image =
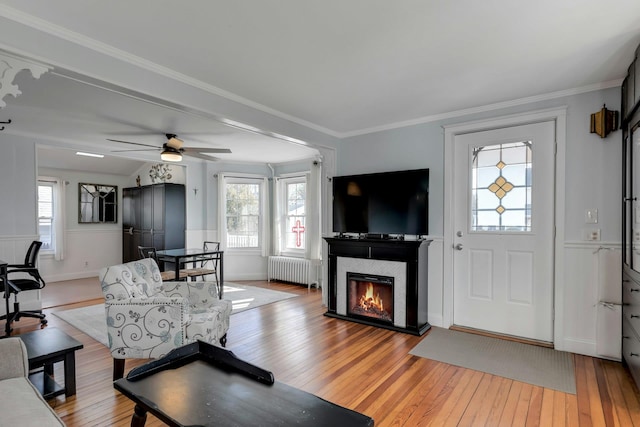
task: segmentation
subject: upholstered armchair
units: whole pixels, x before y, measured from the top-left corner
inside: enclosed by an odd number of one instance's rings
[[[198,340],[222,346],[226,345],[226,338],[232,306],[230,301],[218,299],[216,282],[192,282],[162,281],[157,263],[151,257],[140,260],[104,268],[98,273],[105,300],[105,310],[109,345],[114,361],[113,380],[123,378],[125,358],[160,358],[173,349]]]

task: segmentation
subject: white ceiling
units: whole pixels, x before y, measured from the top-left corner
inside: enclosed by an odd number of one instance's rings
[[[70,149],[57,154],[51,150],[39,151],[39,166],[110,173],[129,174],[138,169],[143,161],[159,161],[160,146],[166,141],[165,132],[178,134],[186,147],[230,148],[232,152],[211,155],[221,160],[237,162],[281,163],[313,157],[318,152],[306,146],[230,127],[210,118],[192,114],[68,79],[53,73],[46,73],[35,82],[28,73],[22,72],[15,81],[23,92],[19,97],[7,99],[6,116],[12,119],[12,123],[5,126],[8,131],[35,136],[41,135],[55,144],[59,151],[61,147]],[[106,160],[98,161],[74,156],[77,149],[108,155]],[[112,139],[156,146],[158,150],[106,140]],[[123,157],[141,160],[137,162],[123,161]]]
[[[206,0],[174,1],[0,0],[0,15],[29,24],[45,32],[55,31],[88,45],[96,41],[213,88],[227,98],[338,138],[471,112],[490,106],[504,106],[528,100],[619,85],[640,39],[640,0],[544,0],[528,1],[500,0],[332,0],[224,1]],[[35,83],[25,84],[20,98],[7,100],[6,110],[29,121],[20,125],[23,133],[48,131],[51,138],[72,139],[63,132],[103,145],[106,137],[162,144],[164,131],[178,133],[187,145],[231,147],[237,161],[249,161],[240,154],[247,149],[250,158],[264,161],[271,153],[290,152],[286,161],[311,155],[308,148],[255,134],[240,132],[212,120],[121,96],[48,73]]]

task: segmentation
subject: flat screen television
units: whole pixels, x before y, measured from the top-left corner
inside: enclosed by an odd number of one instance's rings
[[[406,235],[428,235],[428,211],[429,169],[412,170],[367,174],[333,177],[333,231],[341,233],[366,233],[372,235]]]

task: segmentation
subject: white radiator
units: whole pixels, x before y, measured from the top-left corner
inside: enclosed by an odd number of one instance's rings
[[[272,279],[295,283],[307,285],[309,287],[314,283],[316,283],[315,270],[310,260],[306,259],[281,256],[270,256],[268,259],[268,280]]]

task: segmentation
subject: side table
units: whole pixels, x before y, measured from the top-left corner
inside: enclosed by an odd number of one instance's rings
[[[75,357],[75,351],[83,348],[83,344],[73,338],[57,328],[48,327],[48,328],[18,335],[23,341],[26,346],[30,371],[42,367],[44,370],[28,375],[31,381],[41,393],[46,400],[64,393],[68,397],[76,394]],[[64,388],[53,380],[53,364],[57,362],[64,362]]]

